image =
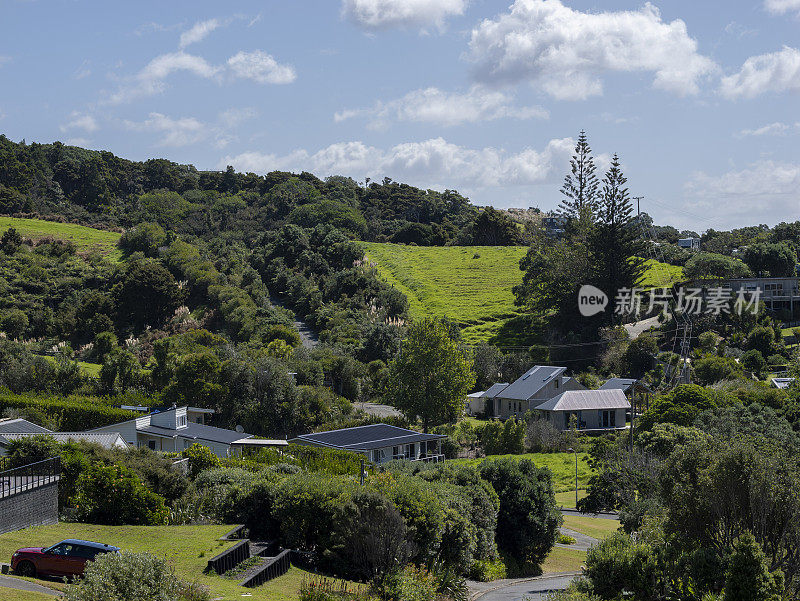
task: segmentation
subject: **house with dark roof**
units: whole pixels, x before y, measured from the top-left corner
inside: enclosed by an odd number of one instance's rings
[[[587,431],[602,431],[626,428],[626,411],[630,410],[631,406],[622,389],[608,389],[606,390],[574,390],[566,391],[538,405],[535,409],[558,430],[566,430],[570,429],[573,418],[577,429]]]
[[[224,457],[239,454],[243,448],[247,446],[247,440],[253,438],[252,434],[210,426],[191,420],[189,408],[184,406],[154,412],[127,421],[94,429],[89,432],[119,432],[125,442],[134,447],[146,447],[158,451],[179,453],[197,443],[210,448],[217,456]],[[279,441],[285,445],[286,441]]]
[[[51,430],[48,429],[28,420],[20,418],[0,418],[0,435],[7,433],[43,433],[41,434],[51,433]]]
[[[376,464],[394,460],[437,462],[445,460],[441,450],[441,440],[447,436],[432,434],[427,434],[386,424],[380,423],[356,427],[301,435],[290,440],[291,443],[357,452],[364,455],[366,459]]]
[[[485,392],[486,412],[489,416],[499,418],[504,420],[512,416],[520,417],[540,404],[567,390],[581,390],[586,388],[576,380],[566,375],[566,367],[536,365],[531,368],[511,384],[495,384]]]

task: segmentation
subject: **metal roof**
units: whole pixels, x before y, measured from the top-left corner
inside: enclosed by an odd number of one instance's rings
[[[510,385],[507,383],[495,383],[488,389],[485,392],[482,396],[485,398],[493,399],[502,391]]]
[[[779,389],[788,389],[790,385],[791,385],[795,378],[791,377],[776,377],[771,379],[771,384],[775,387]]]
[[[600,409],[615,409],[630,408],[630,404],[621,389],[609,389],[607,390],[579,390],[567,391],[537,406],[537,410],[558,411],[574,411]]]
[[[649,391],[650,389],[645,384],[638,380],[633,378],[611,378],[598,388],[601,390],[619,389],[627,393],[634,385]]]
[[[124,440],[118,432],[52,432],[46,434],[59,442],[80,441],[81,440],[99,445],[106,449],[128,447]],[[11,441],[12,440],[33,436],[41,433],[5,433],[1,436]]]
[[[231,444],[242,439],[251,437],[252,435],[231,430],[189,422],[185,427],[176,428],[169,428],[153,425],[141,426],[137,426],[136,431],[144,433],[169,438],[178,437],[192,439],[204,440],[226,444]]]
[[[330,431],[301,435],[289,441],[295,443],[307,443],[347,450],[357,450],[361,451],[435,440],[447,437],[443,435],[425,434],[386,424],[373,424],[369,425]]]
[[[52,431],[27,420],[19,418],[0,418],[0,433],[50,433]]]
[[[494,395],[503,399],[520,400],[526,401],[534,396],[546,385],[556,377],[566,371],[566,367],[544,366],[536,365],[529,370],[515,381],[502,390],[500,394]]]

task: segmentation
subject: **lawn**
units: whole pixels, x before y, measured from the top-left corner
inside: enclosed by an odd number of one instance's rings
[[[684,277],[682,267],[660,262],[653,259],[647,259],[645,262],[646,271],[637,284],[643,288],[659,288],[670,287],[675,283],[683,281]]]
[[[81,371],[87,376],[95,378],[99,377],[100,371],[102,367],[101,364],[79,361],[78,360],[78,365]],[[55,357],[47,355],[42,355],[45,359],[53,363],[56,361]]]
[[[75,538],[93,540],[116,545],[127,551],[146,551],[165,558],[171,562],[179,576],[188,581],[196,581],[211,588],[213,598],[225,601],[232,601],[250,593],[247,598],[259,601],[296,601],[300,585],[307,572],[294,567],[285,575],[254,589],[239,587],[236,582],[213,574],[202,574],[208,559],[235,543],[217,540],[233,527],[226,525],[149,527],[145,526],[105,526],[71,523],[61,523],[53,526],[37,527],[0,535],[0,559],[7,562],[15,550],[20,547],[49,545],[65,538]],[[0,589],[0,597],[5,600],[5,589]],[[21,601],[28,601],[28,597],[20,597]],[[39,597],[30,597],[31,601]]]
[[[554,547],[541,566],[543,573],[577,572],[585,562],[586,558],[586,552],[579,550],[560,547]]]
[[[34,219],[28,219],[0,216],[0,232],[13,227],[24,237],[36,240],[51,237],[62,240],[69,240],[73,242],[79,252],[87,252],[96,250],[114,262],[119,261],[122,253],[116,245],[121,235],[119,233],[68,223],[63,223]]]
[[[555,496],[557,505],[567,508],[576,508],[575,493],[574,488],[564,492],[558,492]],[[587,495],[587,491],[584,489],[578,489],[578,499],[584,499]]]
[[[602,539],[612,534],[617,531],[620,525],[618,520],[571,515],[564,515],[564,521],[563,526],[594,538],[598,539]]]
[[[524,458],[531,459],[537,467],[547,467],[552,471],[554,488],[557,493],[572,491],[574,496],[575,484],[575,457],[573,453],[529,453],[518,455],[493,455],[485,458],[473,459],[456,459],[451,461],[458,463],[477,465],[486,459],[507,458],[520,459]],[[578,453],[578,478],[579,488],[585,488],[592,473],[587,461],[588,453]]]
[[[383,243],[364,243],[367,259],[375,264],[380,276],[404,293],[408,299],[412,318],[427,316],[448,317],[461,325],[464,340],[471,343],[490,341],[497,335],[505,322],[520,315],[518,309],[514,304],[513,287],[521,282],[523,273],[518,264],[527,251],[527,247],[488,247],[484,246],[466,247],[422,247]]]

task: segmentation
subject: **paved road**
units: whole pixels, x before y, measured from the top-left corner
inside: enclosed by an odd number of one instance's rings
[[[51,589],[29,581],[3,575],[0,575],[0,587],[44,594],[55,596],[59,593]],[[0,597],[1,599],[4,595],[0,592]]]
[[[575,509],[565,508],[561,507],[561,513],[565,515],[570,515],[582,517],[586,517],[604,519],[619,521],[619,515],[616,513],[600,513],[596,514],[588,513],[583,513]]]
[[[556,575],[529,580],[516,583],[511,582],[507,585],[471,597],[471,601],[543,601],[550,592],[566,589],[570,582],[578,574],[569,574],[567,575]]]
[[[559,530],[561,534],[573,537],[577,541],[572,545],[556,544],[557,547],[586,551],[600,541],[599,540],[589,536],[568,528],[562,527]]]
[[[660,323],[657,316],[629,324],[624,324],[623,326],[629,335],[630,339],[634,339],[651,327],[655,327],[661,324]]]

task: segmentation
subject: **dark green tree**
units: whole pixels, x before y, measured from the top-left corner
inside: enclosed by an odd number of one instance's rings
[[[615,153],[610,167],[603,179],[603,187],[598,212],[598,220],[590,239],[590,253],[595,284],[612,299],[623,289],[630,289],[636,286],[644,270],[644,244],[639,230],[633,217],[633,210],[626,185],[627,180],[623,174],[618,157]],[[609,317],[614,313],[606,312]]]
[[[598,197],[599,183],[595,173],[596,168],[592,154],[585,131],[581,130],[575,149],[575,153],[570,160],[571,171],[565,178],[564,183],[560,191],[564,197],[559,206],[559,211],[571,219],[593,221],[593,216],[599,207]]]
[[[491,207],[486,207],[476,218],[472,227],[472,245],[499,246],[511,246],[519,244],[520,240],[520,230],[512,219],[506,214],[496,210]]]

